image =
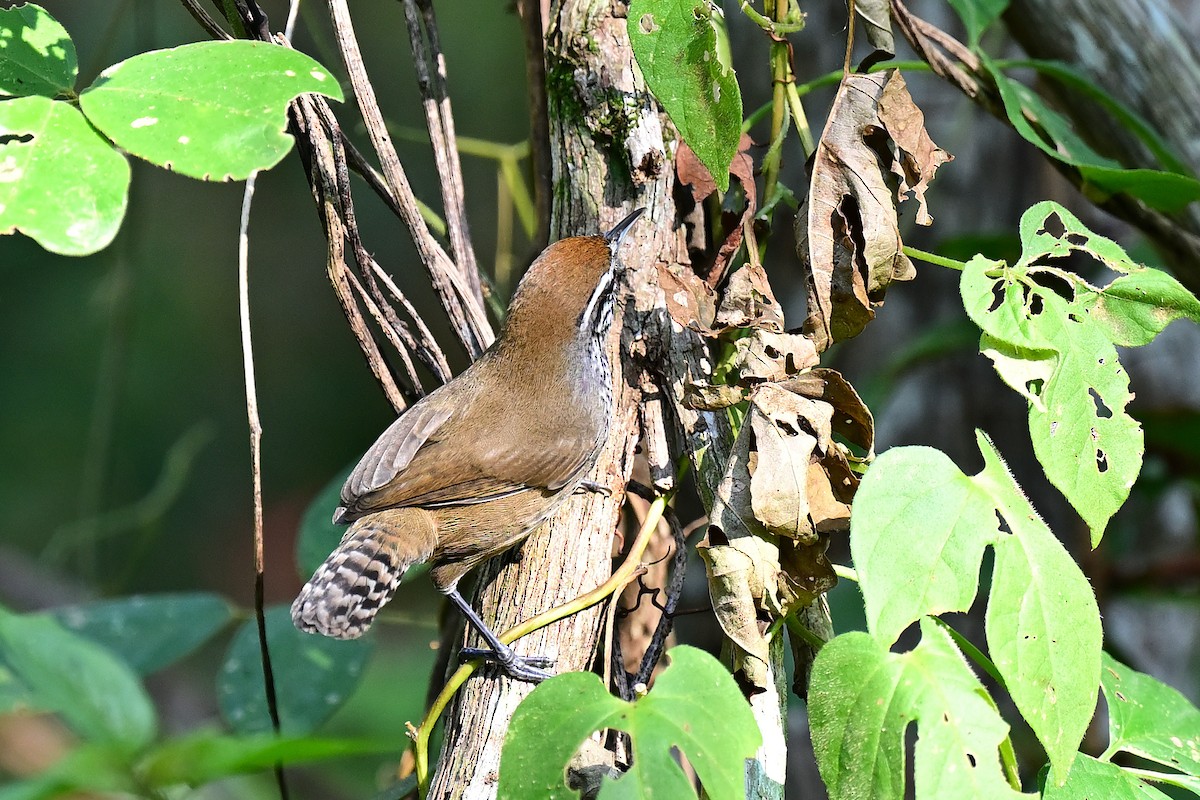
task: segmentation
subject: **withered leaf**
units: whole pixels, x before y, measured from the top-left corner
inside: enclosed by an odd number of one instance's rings
[[[699,203],[716,191],[717,186],[708,170],[699,160],[686,142],[681,142],[675,157],[676,173],[679,183],[689,186],[694,202]],[[742,134],[736,153],[730,165],[730,174],[738,179],[742,185],[751,213],[756,209],[756,186],[753,177],[753,163],[748,151],[754,144],[749,134]]]
[[[897,72],[895,78],[886,83],[879,101],[879,116],[896,146],[898,157],[892,164],[892,169],[901,180],[899,193],[902,200],[909,192],[919,202],[915,222],[926,227],[934,221],[927,208],[925,192],[938,167],[954,158],[933,142],[925,128],[923,113],[914,103],[901,76]]]
[[[747,262],[730,275],[717,310],[715,326],[727,328],[757,328],[776,333],[782,333],[784,329],[784,318],[782,308],[774,296],[761,263]]]
[[[919,222],[929,219],[923,205],[924,190],[937,167],[951,156],[935,146],[924,131],[922,120],[898,72],[890,70],[881,73],[848,75],[843,79],[814,158],[806,213],[796,217],[798,254],[805,267],[809,293],[809,317],[804,326],[821,352],[836,341],[856,336],[873,316],[890,282],[914,278],[914,267],[903,253],[896,212],[900,191],[912,191],[922,203]]]
[[[668,312],[672,319],[680,325],[706,335],[713,335],[712,328],[715,319],[717,298],[716,293],[701,279],[689,269],[677,264],[669,267],[659,265],[657,272],[658,281],[664,295]]]
[[[781,539],[779,543],[779,557],[782,570],[781,591],[785,606],[789,611],[808,606],[820,595],[833,588],[838,581],[826,554],[829,538],[823,537],[809,545],[787,539]]]
[[[868,56],[861,64],[858,71],[864,72],[873,64],[895,56],[894,36],[892,30],[892,13],[890,0],[857,0],[854,7],[863,24],[868,42],[875,48],[875,52]]]
[[[806,336],[798,334],[775,333],[758,329],[749,336],[738,340],[735,344],[734,365],[741,383],[748,384],[764,381],[780,381],[817,364],[819,360],[813,341]]]
[[[746,397],[746,390],[740,387],[722,384],[711,385],[707,384],[694,384],[690,383],[685,385],[682,401],[683,405],[694,410],[713,411],[724,409],[742,402]]]
[[[753,451],[750,456],[750,493],[753,513],[769,532],[811,544],[815,541],[814,525],[810,518],[809,497],[810,463],[825,453],[831,445],[832,406],[794,393],[768,382],[754,392],[746,420],[754,434]]]
[[[765,689],[769,678],[769,645],[758,623],[758,604],[755,596],[761,597],[764,590],[760,566],[753,556],[734,546],[702,543],[697,550],[705,564],[711,601],[716,618],[723,631],[735,647],[733,671],[741,672],[752,685]]]
[[[873,451],[874,437],[873,416],[852,385],[836,370],[818,367],[779,384],[784,388],[810,398],[823,400],[834,408],[833,430],[848,441],[861,447],[870,455]]]

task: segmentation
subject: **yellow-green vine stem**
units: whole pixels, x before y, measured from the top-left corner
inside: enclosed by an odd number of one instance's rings
[[[624,562],[605,583],[573,600],[535,616],[501,634],[499,638],[503,643],[508,644],[552,623],[596,605],[611,596],[628,582],[633,573],[640,565],[642,556],[674,492],[657,496],[652,503]],[[481,664],[483,660],[475,660],[462,665],[452,674],[426,714],[417,730],[414,743],[415,766],[420,798],[426,797],[430,779],[428,757],[430,736],[441,715],[459,689]]]

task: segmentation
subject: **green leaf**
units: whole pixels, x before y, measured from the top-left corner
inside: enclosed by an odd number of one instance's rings
[[[1093,545],[1098,544],[1109,519],[1127,498],[1141,467],[1144,450],[1143,431],[1126,410],[1133,394],[1114,345],[1145,344],[1177,317],[1200,319],[1200,303],[1175,280],[1158,271],[1134,263],[1116,243],[1091,232],[1061,206],[1049,202],[1033,205],[1021,219],[1022,257],[1012,266],[978,257],[966,264],[959,287],[968,316],[984,331],[980,349],[991,358],[1003,379],[1030,400],[1030,438],[1048,477],[1091,527]],[[1105,287],[1094,287],[1074,273],[1040,264],[1081,252],[1122,275]]]
[[[1127,667],[1106,654],[1104,658],[1101,685],[1109,711],[1109,753],[1123,751],[1160,764],[1195,778],[1200,778],[1200,711],[1175,689],[1149,676]]]
[[[1044,800],[1095,800],[1099,798],[1106,800],[1170,800],[1168,795],[1141,781],[1132,773],[1118,766],[1080,753],[1072,766],[1069,780],[1061,786],[1047,785],[1043,795]]]
[[[736,152],[741,133],[742,105],[739,87],[732,67],[720,58],[714,25],[721,23],[720,10],[709,0],[632,0],[629,7],[627,27],[634,55],[649,88],[658,99],[685,141],[708,170],[722,191],[728,190],[730,164]]]
[[[182,593],[178,594],[141,595],[53,609],[50,613],[66,628],[111,650],[142,675],[148,675],[186,656],[226,626],[232,618],[232,609],[221,596],[210,593]]]
[[[595,674],[567,673],[540,684],[518,707],[506,736],[501,760],[498,795],[513,800],[559,800],[578,796],[564,781],[565,766],[587,737],[599,729],[614,728],[630,733],[634,765],[619,780],[603,782],[600,799],[654,797],[674,798],[693,797],[695,792],[670,751],[676,746],[695,769],[708,797],[718,800],[744,797],[745,759],[753,756],[762,740],[751,711],[729,672],[713,657],[689,646],[676,646],[669,651],[670,662],[647,695],[630,704],[608,694]]]
[[[905,798],[906,734],[910,723],[918,725],[913,767],[915,797],[1016,799],[1023,796],[1008,785],[1001,770],[999,747],[1010,730],[988,699],[984,689],[946,633],[928,619],[921,620],[921,641],[910,653],[890,653],[884,642],[857,631],[838,636],[821,649],[814,663],[808,709],[816,759],[831,799],[850,798],[895,799]]]
[[[245,179],[252,171],[270,168],[280,161],[292,147],[292,137],[285,133],[287,103],[302,93],[318,93],[341,101],[342,93],[333,77],[315,61],[302,53],[272,44],[244,41],[198,43],[141,54],[107,68],[93,85],[80,94],[81,108],[91,122],[115,143],[134,155],[185,175],[206,180]]]
[[[981,562],[985,547],[1000,537],[994,502],[972,479],[964,475],[943,452],[927,447],[903,447],[890,450],[877,457],[857,490],[851,522],[851,552],[865,602],[869,631],[884,644],[890,645],[912,623],[924,616],[968,609],[976,596]],[[898,532],[920,531],[920,546]]]
[[[300,632],[292,624],[288,606],[275,606],[267,610],[265,617],[282,733],[287,736],[299,736],[314,730],[344,703],[357,685],[372,647],[371,638],[343,641]],[[266,700],[256,620],[250,619],[243,624],[234,637],[217,680],[218,703],[222,715],[235,731],[242,733],[268,732],[272,728]]]
[[[871,467],[857,492],[851,530],[851,550],[864,596],[868,629],[883,648],[891,644],[908,625],[926,615],[968,610],[974,601],[983,549],[992,545],[996,556],[988,602],[986,632],[991,656],[1019,710],[1044,746],[1054,766],[1056,781],[1062,779],[1093,713],[1099,680],[1101,635],[1098,607],[1086,578],[1013,481],[989,440],[980,433],[977,440],[985,461],[984,471],[968,479],[941,452],[921,447],[896,448],[881,455]],[[998,516],[1009,532],[999,531]]]
[[[991,442],[979,432],[976,438],[986,466],[974,480],[990,494],[1011,533],[994,544],[995,562],[984,627],[992,661],[1005,680],[1007,690],[1043,746],[1051,762],[1051,775],[1056,783],[1063,783],[1095,709],[1100,673],[1102,634],[1099,611],[1091,586],[1067,551],[1037,514],[1012,477]]]
[[[0,96],[14,96],[21,97],[38,95],[50,98],[69,92],[74,86],[78,71],[75,47],[66,30],[44,9],[34,4],[27,4],[0,10]]]
[[[130,753],[142,748],[154,738],[156,727],[155,711],[148,696],[135,674],[106,649],[63,629],[55,620],[39,615],[19,615],[0,609],[0,656],[19,682],[27,688],[33,709],[57,712],[83,739]]]
[[[962,20],[967,31],[969,44],[973,47],[977,46],[983,32],[993,24],[1005,10],[1009,4],[1009,0],[949,0],[949,3]]]
[[[154,786],[165,787],[181,784],[197,785],[233,775],[269,769],[278,764],[291,764],[357,755],[396,751],[403,748],[398,743],[364,740],[302,737],[280,738],[270,735],[232,736],[213,731],[204,731],[158,745],[138,763],[138,773],[144,782]]]
[[[1078,136],[1068,119],[1050,107],[1032,90],[1020,83],[1007,77],[995,63],[981,53],[981,63],[997,84],[1008,120],[1020,135],[1052,158],[1077,168],[1084,179],[1084,194],[1105,196],[1117,193],[1126,193],[1159,210],[1175,213],[1200,197],[1200,181],[1190,175],[1146,169],[1123,169],[1119,163],[1098,154]]]
[[[54,800],[65,797],[94,796],[99,792],[106,795],[135,796],[139,790],[130,777],[126,754],[106,746],[86,744],[72,750],[45,770],[25,780],[0,786],[0,800]]]
[[[1148,344],[1171,322],[1183,316],[1200,324],[1200,301],[1173,277],[1157,269],[1137,267],[1135,271],[1117,278],[1106,287],[1084,296],[1083,305],[1095,323],[1101,326],[1110,341],[1119,346],[1137,346]]]
[[[131,171],[126,159],[90,127],[78,110],[66,103],[39,97],[26,97],[0,102],[0,235],[19,230],[50,251],[66,255],[87,255],[106,247],[116,234],[125,211]]]

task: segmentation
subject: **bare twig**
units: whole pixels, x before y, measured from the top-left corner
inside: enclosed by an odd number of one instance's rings
[[[339,46],[370,138],[379,158],[383,175],[392,195],[399,201],[403,219],[410,232],[419,255],[458,338],[472,358],[477,358],[495,337],[486,317],[481,302],[463,285],[459,269],[433,237],[420,214],[415,196],[392,143],[363,63],[346,0],[329,0],[330,12]]]
[[[252,472],[254,528],[254,562],[255,576],[254,603],[267,706],[273,729],[277,735],[280,731],[280,722],[273,671],[268,643],[264,611],[265,568],[261,468],[261,444],[262,428],[258,410],[250,322],[248,287],[248,225],[255,185],[256,173],[251,173],[246,182],[241,213],[238,244],[239,284],[239,314],[244,367],[246,407],[249,425]],[[288,800],[288,791],[282,764],[276,763],[275,773],[282,800]]]
[[[451,106],[447,88],[445,59],[441,51],[435,15],[430,0],[404,0],[404,10],[417,78],[440,185],[451,253],[461,275],[482,307],[483,298],[476,256],[471,242],[464,203],[464,187]]]

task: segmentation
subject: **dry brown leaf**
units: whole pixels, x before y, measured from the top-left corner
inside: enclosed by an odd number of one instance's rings
[[[712,328],[715,319],[717,298],[716,293],[692,271],[680,265],[663,266],[658,265],[658,281],[665,297],[668,313],[675,322],[682,326],[709,336],[713,335]]]
[[[879,101],[879,116],[896,146],[899,158],[892,164],[892,170],[901,180],[899,191],[901,199],[910,192],[919,204],[915,221],[922,226],[932,225],[933,219],[927,208],[925,192],[939,165],[952,160],[952,156],[933,142],[925,128],[923,114],[913,101],[901,76],[897,72],[895,78],[887,82]]]
[[[833,430],[848,441],[861,447],[869,454],[873,453],[874,437],[873,416],[851,384],[839,373],[834,370],[825,368],[816,368],[781,383],[782,387],[810,398],[823,400],[834,408]]]
[[[740,387],[721,384],[712,385],[704,384],[685,384],[682,405],[693,410],[712,411],[724,409],[741,402],[746,399],[746,390]]]
[[[829,404],[807,398],[770,383],[761,386],[755,391],[746,419],[755,435],[749,459],[751,505],[755,517],[769,532],[811,544],[816,540],[809,507],[809,468],[812,461],[825,453],[831,445],[831,425],[833,409]]]
[[[872,317],[891,281],[912,279],[915,268],[904,254],[897,224],[898,191],[912,191],[922,203],[919,220],[929,217],[923,206],[923,193],[937,166],[951,157],[930,142],[899,73],[893,70],[872,74],[854,74],[844,77],[814,157],[806,213],[796,216],[798,253],[807,273],[810,315],[804,326],[821,352],[834,342],[857,335]]]
[[[697,550],[705,564],[711,601],[716,619],[734,647],[734,672],[740,672],[751,685],[765,689],[770,678],[768,666],[769,645],[758,623],[758,603],[755,595],[761,596],[763,588],[760,578],[760,570],[753,557],[735,546],[702,543]]]
[[[782,307],[774,296],[761,263],[746,263],[730,275],[718,307],[716,322],[717,328],[757,328],[776,333],[782,333],[784,329],[784,319]]]
[[[819,361],[816,349],[811,339],[801,334],[774,333],[759,329],[754,331],[750,336],[736,340],[734,362],[741,383],[750,384],[765,381],[781,381],[803,370],[816,365]]]

